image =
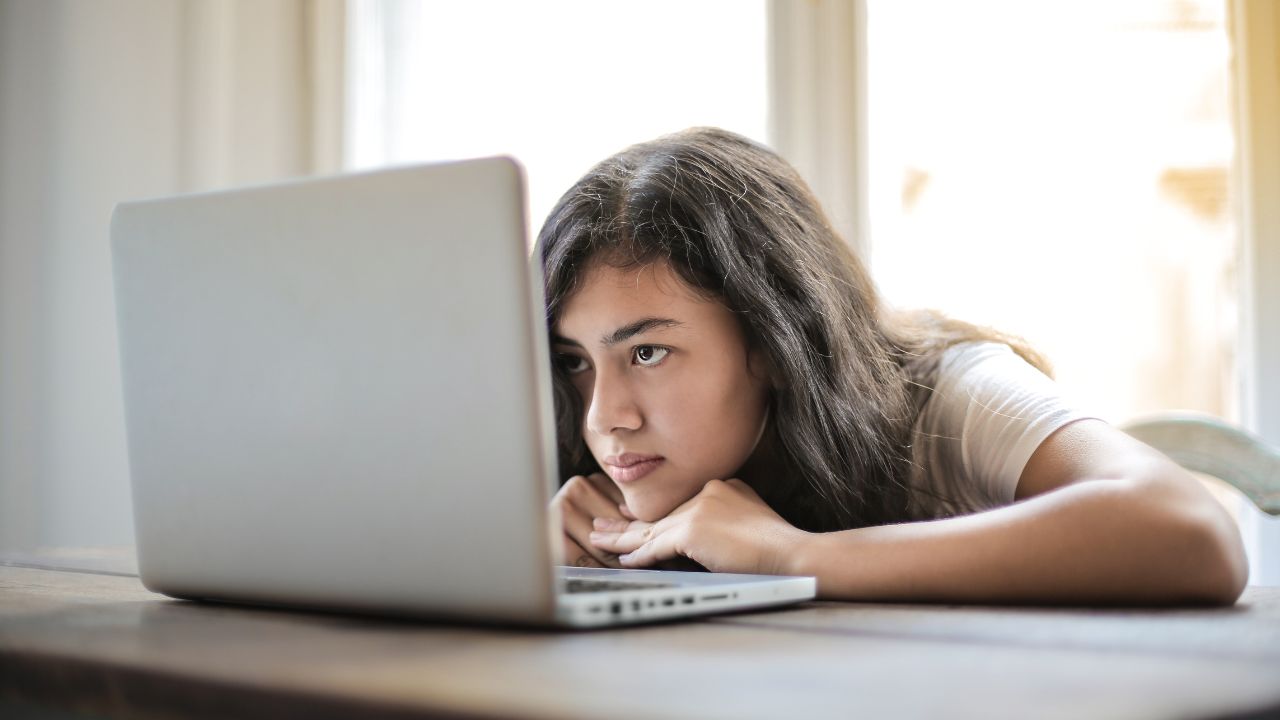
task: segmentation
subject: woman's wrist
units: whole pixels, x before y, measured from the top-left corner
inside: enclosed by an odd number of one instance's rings
[[[795,540],[785,558],[784,571],[778,574],[816,577],[818,582],[818,596],[828,598],[855,599],[864,595],[873,596],[881,589],[876,586],[877,568],[863,553],[877,542],[879,528],[859,528],[825,533],[805,533]],[[875,557],[882,557],[884,548]]]
[[[773,575],[808,576],[816,575],[813,556],[820,553],[818,548],[828,533],[810,532],[792,527],[792,531],[779,545]]]

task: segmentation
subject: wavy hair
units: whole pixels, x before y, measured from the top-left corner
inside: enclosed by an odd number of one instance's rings
[[[744,137],[716,128],[694,128],[628,148],[596,165],[561,198],[541,228],[534,254],[542,263],[549,328],[591,264],[601,261],[623,269],[665,261],[695,292],[719,300],[738,317],[750,346],[766,356],[771,377],[770,418],[766,439],[786,470],[755,488],[768,505],[798,528],[821,532],[907,520],[911,446],[915,419],[928,400],[942,350],[961,342],[986,339],[1005,343],[1048,374],[1046,361],[1017,338],[946,317],[935,311],[896,312],[885,307],[863,264],[834,231],[810,190],[794,169],[773,151]],[[565,476],[599,470],[582,437],[583,400],[558,365],[553,378],[560,467]]]

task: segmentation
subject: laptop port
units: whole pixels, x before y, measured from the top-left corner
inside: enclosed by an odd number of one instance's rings
[[[675,598],[664,598],[661,603],[665,606],[671,606],[675,605]]]
[[[682,598],[683,604],[694,604],[694,596],[686,596]]]
[[[620,601],[615,601],[611,603],[611,613],[616,615],[621,613],[622,605]]]
[[[707,601],[722,600],[728,599],[728,594],[720,594],[716,595],[708,595],[701,598],[703,601]]]
[[[632,600],[632,607],[633,611],[637,611],[638,612],[641,608],[641,604],[639,600]]]

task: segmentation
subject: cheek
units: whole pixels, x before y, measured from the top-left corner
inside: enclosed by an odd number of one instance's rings
[[[655,422],[662,422],[668,447],[680,458],[688,471],[696,474],[701,482],[714,478],[726,479],[745,462],[753,447],[764,417],[765,389],[742,370],[720,364],[698,375],[698,381],[683,383],[667,396],[662,419],[655,418]]]

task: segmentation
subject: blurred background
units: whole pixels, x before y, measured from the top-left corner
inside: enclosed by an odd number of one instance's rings
[[[930,307],[1021,335],[1050,357],[1066,394],[1116,425],[1169,408],[1211,413],[1280,444],[1280,11],[1271,0],[1085,0],[1055,4],[991,0],[700,0],[411,2],[406,0],[0,0],[0,550],[130,544],[132,527],[107,233],[111,208],[118,201],[405,163],[506,153],[521,159],[528,171],[531,234],[556,200],[590,165],[629,144],[693,125],[719,125],[770,144],[797,165],[894,305]],[[1224,493],[1255,557],[1262,546],[1280,547],[1278,523]]]

